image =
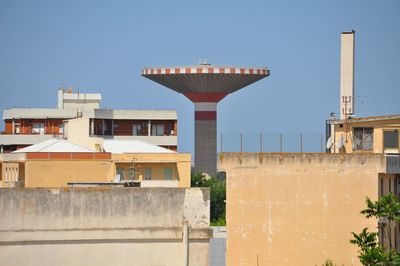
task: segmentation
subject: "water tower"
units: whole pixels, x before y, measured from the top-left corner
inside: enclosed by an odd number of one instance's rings
[[[194,115],[195,119],[195,173],[206,173],[212,176],[216,176],[217,148],[217,103],[229,94],[241,89],[259,80],[269,76],[270,72],[267,68],[214,66],[204,63],[196,66],[176,67],[167,67],[143,68],[142,75],[149,79],[184,95],[194,103],[195,109]]]

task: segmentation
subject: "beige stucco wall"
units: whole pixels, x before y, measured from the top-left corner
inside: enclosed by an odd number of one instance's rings
[[[190,154],[182,153],[167,153],[163,154],[155,153],[150,153],[144,154],[112,154],[112,161],[114,165],[121,165],[125,164],[127,168],[131,164],[137,169],[136,174],[139,180],[144,180],[144,168],[149,167],[153,169],[152,172],[155,180],[159,180],[163,179],[164,175],[164,167],[171,167],[173,170],[173,179],[179,181],[178,183],[179,187],[190,187],[191,156]],[[114,167],[114,171],[117,169]]]
[[[90,125],[89,118],[77,118],[75,119],[71,119],[67,121],[65,131],[65,135],[68,140],[73,143],[95,150],[100,151],[99,148],[103,147],[103,138],[94,137],[90,137],[89,129]]]
[[[0,220],[0,265],[58,265],[62,266],[71,265],[101,266],[106,265],[134,265],[143,266],[147,265],[184,266],[185,250],[185,242],[183,238],[183,224],[187,223],[189,227],[189,266],[208,266],[209,240],[212,235],[209,225],[209,214],[210,202],[208,189],[194,188],[189,189],[167,188],[108,188],[76,189],[65,188],[63,189],[25,189],[21,190],[9,189],[0,189],[0,212],[3,216]]]
[[[25,187],[66,187],[68,182],[109,182],[114,180],[113,169],[112,164],[110,160],[59,160],[55,159],[47,160],[42,160],[38,159],[32,160],[27,159],[25,163]]]
[[[260,265],[321,265],[328,259],[332,259],[338,265],[359,265],[357,257],[357,248],[349,243],[352,231],[359,232],[365,227],[375,229],[377,225],[373,219],[367,220],[358,213],[365,208],[366,195],[375,201],[378,197],[378,173],[384,172],[385,163],[383,154],[360,155],[354,154],[305,154],[297,153],[265,154],[247,153],[243,154],[233,153],[222,153],[219,159],[219,168],[227,173],[227,265],[257,265],[257,260]]]

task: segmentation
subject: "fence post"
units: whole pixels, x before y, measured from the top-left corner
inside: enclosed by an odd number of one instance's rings
[[[280,133],[280,151],[282,154],[283,150],[283,144],[282,141],[283,143],[282,137],[283,139],[282,133]]]
[[[300,151],[302,154],[303,150],[303,136],[301,132],[300,134]]]
[[[242,154],[243,150],[243,146],[242,133],[240,133],[240,151]]]
[[[263,151],[262,140],[262,133],[260,133],[260,153],[264,152]]]
[[[324,144],[322,143],[324,143],[323,140],[323,133],[321,133],[321,140],[320,138],[321,142],[320,145],[321,143],[321,153],[323,153]]]

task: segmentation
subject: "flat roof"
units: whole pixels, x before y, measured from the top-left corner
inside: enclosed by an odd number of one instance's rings
[[[400,114],[394,114],[392,115],[375,116],[361,117],[352,117],[349,119],[350,123],[365,122],[383,121],[386,120],[400,119]],[[339,124],[344,123],[347,121],[342,119],[343,120],[330,120],[332,124]]]
[[[74,118],[78,115],[75,109],[68,109],[46,108],[11,108],[3,111],[3,120],[10,119],[21,119],[25,118],[40,119],[52,118],[67,119]]]
[[[106,152],[114,154],[147,153],[177,153],[173,151],[144,141],[138,140],[105,140],[103,141],[103,145],[105,152]]]
[[[81,116],[88,118],[112,119],[143,120],[177,120],[177,114],[176,110],[167,110],[145,109],[84,109]],[[66,108],[62,109],[52,108],[11,108],[3,110],[3,120],[14,119],[70,119],[78,117],[76,109],[70,109]]]

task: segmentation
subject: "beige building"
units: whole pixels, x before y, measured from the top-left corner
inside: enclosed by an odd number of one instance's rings
[[[349,119],[339,120],[332,119],[328,121],[329,125],[330,137],[328,141],[328,147],[330,152],[337,153],[375,153],[396,154],[400,154],[400,137],[399,133],[400,127],[400,114],[394,115],[378,116],[357,118],[353,117]]]
[[[70,183],[103,183],[111,185],[115,183],[123,184],[132,183],[139,183],[144,187],[190,187],[190,176],[191,158],[190,154],[177,153],[157,146],[139,141],[135,142],[133,148],[138,147],[143,150],[131,150],[127,153],[118,153],[121,144],[126,146],[126,142],[109,144],[111,152],[97,152],[64,140],[53,139],[7,154],[0,154],[0,160],[1,172],[0,187],[66,187]],[[132,144],[133,140],[128,142]]]
[[[359,212],[366,207],[365,200],[367,196],[376,201],[379,195],[389,190],[397,191],[400,169],[399,156],[392,157],[373,153],[368,154],[272,153],[221,153],[219,160],[220,169],[226,172],[227,180],[227,266],[264,265],[322,265],[327,259],[331,259],[338,265],[359,265],[357,247],[349,243],[351,232],[360,232],[365,227],[376,230],[377,220],[364,218]],[[395,248],[399,248],[399,240]]]

